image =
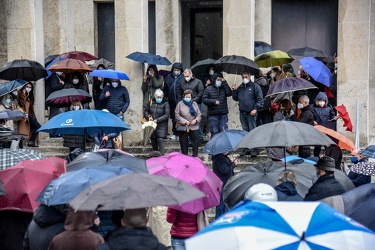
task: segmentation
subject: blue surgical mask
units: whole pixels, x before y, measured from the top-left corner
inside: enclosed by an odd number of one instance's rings
[[[11,103],[11,99],[6,99],[6,104],[10,104]]]
[[[164,98],[155,98],[157,103],[161,103],[163,99]]]
[[[191,98],[190,97],[186,97],[185,96],[184,101],[189,103],[190,101],[191,103]]]
[[[216,81],[215,84],[216,87],[220,87],[222,84],[222,82],[220,81]]]

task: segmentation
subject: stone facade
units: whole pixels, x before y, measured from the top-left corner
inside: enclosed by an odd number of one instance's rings
[[[0,64],[22,57],[42,62],[46,55],[57,54],[71,50],[83,50],[93,54],[97,53],[96,28],[96,0],[3,0],[0,14],[5,21],[0,22],[0,57]],[[338,104],[345,103],[355,126],[355,100],[358,96],[360,103],[360,118],[361,144],[373,143],[375,135],[375,117],[370,114],[375,106],[373,97],[375,90],[375,73],[369,66],[373,64],[375,29],[374,1],[362,0],[355,1],[339,0],[338,56]],[[140,126],[142,96],[140,86],[144,70],[142,64],[126,59],[126,55],[134,51],[148,51],[148,0],[107,0],[106,2],[114,2],[115,9],[116,59],[116,68],[129,74],[131,81],[122,82],[128,89],[131,97],[131,104],[126,115],[126,121],[134,130],[124,133],[129,143],[140,141],[142,132]],[[223,0],[223,54],[239,54],[253,59],[253,40],[262,40],[271,43],[271,34],[272,0]],[[181,0],[155,0],[156,12],[156,53],[167,56],[171,61],[181,61],[183,48],[181,48]],[[44,121],[44,95],[43,80],[37,83],[37,114],[40,121]],[[230,100],[230,128],[239,128],[238,105]],[[227,78],[229,82],[240,84],[241,80],[239,76]],[[354,133],[345,133],[353,139]],[[339,131],[343,130],[339,121]]]

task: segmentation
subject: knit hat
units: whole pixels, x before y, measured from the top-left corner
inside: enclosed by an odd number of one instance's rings
[[[278,199],[277,194],[274,188],[271,186],[267,184],[263,183],[259,183],[250,187],[245,193],[244,198],[245,200],[262,201],[277,201]]]
[[[335,169],[335,160],[332,158],[328,156],[324,156],[318,160],[317,164],[314,165],[316,168],[328,171],[334,171]]]
[[[289,64],[286,64],[282,65],[282,68],[284,72],[288,72],[293,74],[294,72],[293,66],[292,65],[288,63]]]

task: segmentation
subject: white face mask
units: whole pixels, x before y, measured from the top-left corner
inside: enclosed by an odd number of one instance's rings
[[[325,101],[319,101],[318,103],[320,107],[323,107],[325,105]]]
[[[179,76],[181,73],[182,72],[178,70],[174,70],[173,72],[175,76]]]
[[[72,80],[73,84],[78,84],[79,83],[79,79],[76,78]]]
[[[336,63],[334,63],[334,67],[337,69],[338,68],[338,64]]]
[[[245,84],[249,83],[251,81],[247,78],[244,78],[243,81]]]
[[[298,103],[297,106],[300,110],[301,109],[305,106],[301,103]]]
[[[16,96],[18,95],[18,91],[13,91],[12,94]]]
[[[272,72],[270,75],[271,78],[274,78],[275,77],[275,73]]]
[[[80,106],[73,106],[74,111],[75,110],[79,110],[80,108]]]
[[[25,88],[26,92],[30,93],[29,92],[33,89],[29,88]]]
[[[337,70],[334,70],[334,73],[337,74]]]
[[[114,88],[116,88],[118,86],[118,82],[114,81],[111,83]]]
[[[185,77],[186,82],[189,82],[191,79],[191,77],[189,76],[187,77]]]
[[[214,74],[214,70],[210,69],[212,70],[209,70],[209,75],[213,75]]]
[[[298,69],[298,75],[302,74],[301,73],[300,69],[299,71]]]

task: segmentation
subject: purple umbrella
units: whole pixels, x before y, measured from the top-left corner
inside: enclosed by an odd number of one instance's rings
[[[150,174],[161,176],[167,176],[176,178],[185,182],[196,188],[206,194],[206,196],[180,205],[170,206],[173,208],[182,211],[194,214],[209,208],[216,206],[220,204],[220,195],[223,183],[199,158],[184,155],[180,153],[175,152],[167,155],[149,159],[146,162]]]

